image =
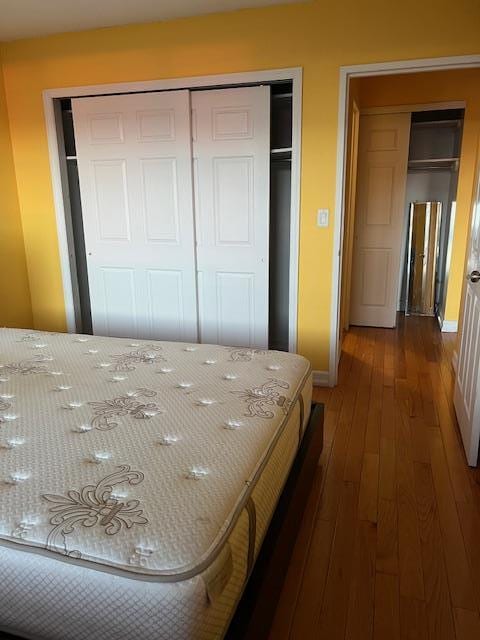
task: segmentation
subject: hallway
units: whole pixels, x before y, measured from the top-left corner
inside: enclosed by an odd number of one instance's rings
[[[480,638],[480,472],[467,467],[454,416],[452,354],[455,343],[455,334],[441,334],[434,318],[402,317],[396,330],[353,327],[345,339],[340,368],[339,385],[334,389],[316,389],[316,399],[326,404],[325,445],[294,550],[270,636],[271,640],[347,639],[472,640]]]

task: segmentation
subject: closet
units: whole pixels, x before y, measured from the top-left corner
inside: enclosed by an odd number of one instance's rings
[[[451,248],[455,219],[455,207],[464,112],[461,108],[441,110],[414,112],[411,117],[408,163],[406,182],[404,243],[405,247],[399,309],[409,315],[425,315],[438,316],[441,324],[444,316]],[[423,243],[423,250],[418,246]],[[416,273],[417,279],[412,281]]]
[[[61,101],[62,138],[69,198],[71,256],[74,269],[78,330],[103,335],[213,343],[254,347],[288,349],[291,149],[292,131],[292,83],[216,89],[186,90],[75,98]]]

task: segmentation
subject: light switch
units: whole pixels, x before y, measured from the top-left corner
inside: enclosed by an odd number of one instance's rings
[[[325,228],[328,227],[329,223],[329,210],[327,209],[319,209],[317,212],[317,226],[321,228]]]

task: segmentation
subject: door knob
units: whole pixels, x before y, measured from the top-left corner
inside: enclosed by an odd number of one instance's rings
[[[473,270],[470,275],[469,278],[472,283],[476,283],[480,282],[480,271],[476,270]]]

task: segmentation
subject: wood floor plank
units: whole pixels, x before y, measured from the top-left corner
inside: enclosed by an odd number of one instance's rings
[[[324,598],[318,623],[317,637],[329,638],[329,640],[343,640],[344,638],[350,592],[350,586],[353,562],[353,554],[358,524],[357,517],[359,488],[357,483],[343,482],[341,497],[332,550],[331,557]]]
[[[419,324],[420,335],[426,358],[427,363],[435,362],[438,354],[438,349],[442,342],[442,337],[436,325],[436,319],[434,318],[430,319],[428,318],[420,323]]]
[[[398,521],[397,506],[395,500],[390,500],[380,499],[378,505],[378,521],[376,567],[377,572],[398,575],[399,571],[398,560]]]
[[[359,521],[357,531],[350,588],[345,640],[371,640],[373,631],[375,586],[375,565],[377,529],[373,523],[366,521]]]
[[[270,635],[271,640],[285,640],[289,637],[289,633],[295,614],[295,607],[301,587],[305,566],[308,560],[308,552],[315,522],[319,502],[322,483],[322,469],[318,467],[314,480],[311,491],[304,513],[300,528],[285,579],[272,625]]]
[[[395,335],[394,365],[395,378],[405,378],[407,374],[406,355],[405,341],[405,337],[402,322],[403,321],[399,321],[397,331]]]
[[[429,373],[421,373],[419,376],[420,393],[422,400],[423,420],[426,425],[431,427],[435,426],[439,426],[439,421],[434,399],[431,379]]]
[[[315,387],[313,391],[313,397],[314,401],[320,403],[327,404],[330,399],[333,389],[329,387]]]
[[[394,387],[384,387],[382,398],[381,428],[381,438],[395,439],[395,394]]]
[[[467,610],[457,608],[454,610],[455,614],[455,624],[457,640],[478,640],[480,637],[480,618],[478,612],[474,612]]]
[[[306,639],[315,638],[315,630],[323,598],[329,566],[335,523],[327,520],[317,520],[311,540],[308,557],[308,562],[304,572],[301,586],[298,594],[294,617],[290,629],[289,637],[293,639],[298,638]]]
[[[382,331],[377,329],[375,339],[375,345],[372,376],[371,380],[370,395],[365,440],[365,452],[379,454],[380,444],[381,420],[384,378],[385,344]]]
[[[462,447],[453,407],[453,395],[447,396],[448,392],[445,386],[445,382],[437,366],[431,366],[430,373],[434,385],[437,391],[435,400],[439,419],[439,423],[442,434],[449,471],[456,502],[473,502],[474,500],[469,479],[469,472],[466,463],[465,455]]]
[[[475,504],[468,503],[464,503],[458,502],[457,506],[459,518],[470,568],[470,572],[474,579],[473,579],[476,596],[476,601],[477,607],[480,611],[480,514]]]
[[[397,405],[404,414],[410,418],[414,418],[420,414],[415,412],[415,402],[414,400],[411,381],[405,379],[395,378],[395,397]]]
[[[387,438],[382,437],[380,441],[379,472],[379,490],[378,488],[379,499],[396,500],[396,460],[395,439]]]
[[[378,495],[379,459],[379,454],[365,453],[363,460],[362,475],[361,473],[358,515],[358,520],[367,520],[373,523],[377,522]]]
[[[453,617],[444,554],[443,545],[433,484],[432,473],[429,465],[415,463],[415,473],[416,491],[420,528],[422,555],[422,561],[425,589],[427,618],[430,638],[440,640],[449,640],[455,637]]]
[[[428,464],[430,463],[430,435],[429,428],[423,417],[415,417],[409,419],[412,447],[412,457],[415,462],[422,462]]]
[[[455,607],[472,610],[476,609],[473,585],[470,573],[463,536],[461,530],[457,508],[451,483],[441,435],[437,429],[431,429],[431,464],[440,524],[445,548],[445,554],[447,570],[450,585],[452,601]]]
[[[398,511],[398,533],[400,589],[400,594],[424,600],[424,591],[420,544],[419,529],[416,506],[415,486],[413,464],[410,445],[410,432],[408,418],[402,411],[402,406],[398,406],[396,416],[396,429],[397,433],[396,446],[397,507]]]
[[[395,332],[386,330],[383,334],[385,342],[384,361],[384,386],[390,387],[394,387],[395,369],[395,350],[394,348]]]
[[[359,482],[361,474],[363,457],[365,448],[365,438],[370,398],[370,391],[372,375],[372,368],[374,356],[374,343],[370,334],[365,346],[363,357],[364,367],[363,365],[356,401],[351,431],[347,450],[344,473],[344,481]]]
[[[341,357],[339,365],[338,386],[344,386],[348,379],[348,375],[355,360],[355,356],[357,347],[357,343],[359,340],[359,333],[354,326],[352,327],[343,340]]]
[[[412,504],[408,501],[399,500],[398,507],[399,570],[401,591],[402,595],[423,599],[424,595],[423,576],[420,560],[420,545],[418,541],[418,526],[416,520],[416,513]]]
[[[355,348],[355,356],[352,360],[351,370],[346,382],[346,387],[332,449],[325,476],[325,480],[319,512],[319,518],[335,520],[337,513],[342,489],[346,455],[358,391],[360,376],[364,365],[360,356],[363,351],[363,341],[358,338]]]
[[[423,405],[420,386],[420,375],[423,369],[422,362],[422,354],[415,342],[414,337],[415,330],[413,323],[413,327],[410,331],[406,331],[405,345],[406,375],[404,381],[408,389],[410,409],[410,417],[423,417]],[[397,379],[395,385],[401,380]]]
[[[373,636],[374,640],[400,640],[400,612],[399,589],[398,577],[377,572],[376,576],[375,591],[374,632]]]
[[[428,630],[426,606],[424,601],[409,597],[400,596],[400,620],[401,640],[435,640],[435,638],[430,638]]]
[[[337,386],[335,387],[330,395],[329,400],[325,405],[324,430],[324,443],[331,446],[335,437],[337,427],[340,415],[340,410],[342,405],[343,395],[341,388]]]

